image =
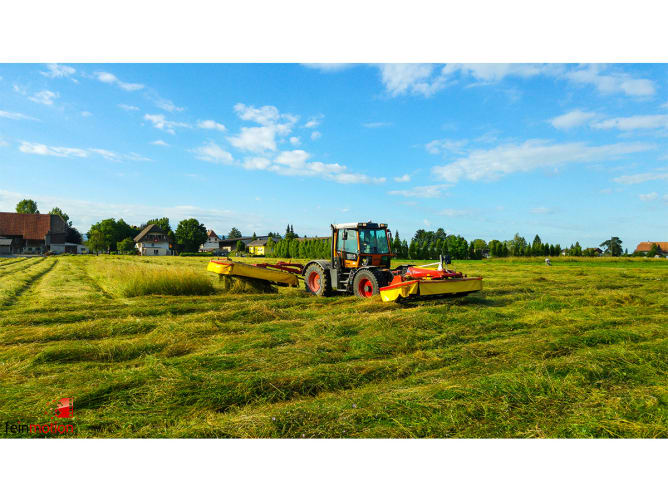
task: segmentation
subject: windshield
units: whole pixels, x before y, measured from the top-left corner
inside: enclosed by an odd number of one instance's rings
[[[389,253],[387,237],[385,229],[359,229],[360,248],[360,252],[370,254],[380,254]]]

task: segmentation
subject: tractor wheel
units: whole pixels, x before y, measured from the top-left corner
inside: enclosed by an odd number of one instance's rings
[[[376,273],[370,270],[360,270],[355,276],[353,280],[353,291],[355,295],[360,298],[368,298],[379,294],[380,282],[379,278]]]
[[[320,266],[316,264],[311,264],[306,269],[304,275],[306,291],[317,296],[329,296],[331,293],[331,281],[329,273]]]

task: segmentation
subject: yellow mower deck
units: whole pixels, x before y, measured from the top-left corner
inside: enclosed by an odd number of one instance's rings
[[[441,280],[416,280],[404,282],[398,284],[380,288],[380,293],[382,300],[386,302],[395,301],[402,298],[432,296],[454,294],[464,294],[482,290],[482,277],[466,277]]]
[[[206,270],[222,275],[244,277],[297,287],[298,285],[298,279],[297,275],[281,271],[267,269],[243,263],[231,261],[210,261]]]

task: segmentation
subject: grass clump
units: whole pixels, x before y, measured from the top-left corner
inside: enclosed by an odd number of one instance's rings
[[[210,278],[205,271],[198,272],[194,270],[167,266],[153,265],[139,265],[126,262],[122,263],[105,263],[101,265],[102,282],[107,284],[116,294],[125,297],[133,297],[153,295],[165,295],[180,296],[197,295],[201,296],[214,294],[215,290]]]

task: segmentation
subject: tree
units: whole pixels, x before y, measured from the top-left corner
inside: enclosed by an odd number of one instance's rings
[[[16,208],[16,212],[22,214],[39,214],[39,210],[38,210],[36,202],[30,199],[24,199],[17,203]]]
[[[160,227],[165,233],[170,234],[172,231],[168,217],[162,217],[164,218],[151,219],[146,222],[142,227],[143,228],[151,224],[154,224]]]
[[[97,254],[108,249],[110,245],[102,231],[98,229],[91,229],[88,233],[88,239],[87,244],[89,249]]]
[[[236,246],[236,250],[237,252],[241,252],[245,251],[245,247],[246,248],[244,243],[242,240],[238,240]]]
[[[64,212],[58,207],[55,207],[49,211],[49,214],[55,215],[59,215],[70,227],[72,226],[72,222],[67,214]]]
[[[241,232],[235,227],[233,227],[230,231],[227,237],[229,239],[237,238],[241,238],[242,236]]]
[[[96,252],[103,251],[112,251],[116,250],[116,243],[127,238],[131,238],[135,236],[135,231],[121,219],[117,222],[114,218],[108,218],[92,225],[88,233],[89,242],[94,232],[96,233],[97,244],[103,244],[103,247],[99,248]]]
[[[599,245],[606,247],[605,253],[613,256],[614,257],[620,256],[622,253],[622,240],[614,236],[609,239],[603,242]]]
[[[81,244],[82,242],[82,236],[80,232],[76,228],[72,226],[68,226],[67,229],[66,242],[71,243],[77,244]]]
[[[117,248],[119,252],[128,253],[133,253],[135,250],[135,244],[134,240],[128,237],[117,243]]]
[[[180,221],[175,232],[176,241],[182,248],[185,252],[196,252],[199,248],[207,239],[206,229],[204,225],[200,224],[198,220],[194,218],[184,220]]]
[[[538,256],[543,254],[543,248],[541,240],[539,236],[540,235],[536,235],[531,246],[531,254],[535,256]]]
[[[657,254],[659,250],[659,249],[656,243],[653,243],[650,249],[647,253],[646,256],[649,257],[655,257]]]
[[[265,245],[265,255],[268,256],[272,256],[274,253],[275,242],[271,236],[269,236]]]

